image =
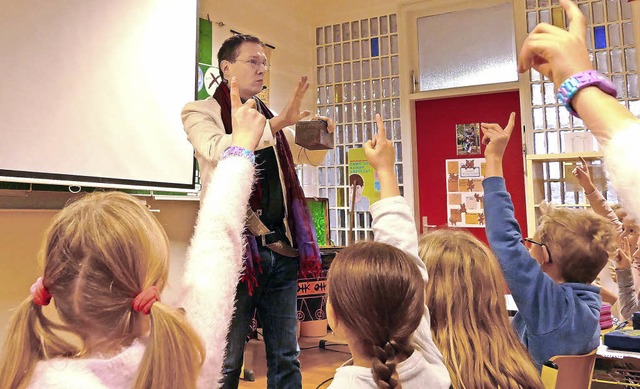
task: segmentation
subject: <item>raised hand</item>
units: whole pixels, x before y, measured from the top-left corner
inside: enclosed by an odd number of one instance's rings
[[[514,128],[515,120],[515,112],[511,112],[508,123],[504,129],[499,125],[495,123],[481,123],[481,128],[483,135],[482,141],[486,146],[485,151],[485,155],[488,159],[490,157],[502,159],[507,145]]]
[[[586,19],[578,7],[570,0],[560,0],[560,4],[563,8],[569,20],[569,31],[544,23],[539,24],[529,35],[523,45],[518,58],[518,69],[520,73],[533,68],[553,81],[557,89],[564,80],[575,74],[587,70],[592,70],[593,68],[586,46]]]
[[[238,146],[254,151],[258,144],[262,136],[266,122],[266,118],[255,109],[256,103],[254,99],[249,99],[243,104],[240,97],[237,80],[235,76],[230,80],[230,92],[232,115],[232,136],[231,145]]]
[[[368,161],[376,171],[380,184],[380,195],[382,199],[384,198],[398,196],[400,193],[395,172],[395,150],[392,142],[387,139],[383,120],[379,114],[376,114],[375,120],[377,125],[378,131],[373,137],[373,139],[367,141],[364,145],[364,149],[365,155]]]
[[[386,171],[391,171],[395,173],[395,151],[392,142],[389,141],[386,136],[386,130],[384,126],[383,120],[379,114],[376,114],[375,120],[376,120],[378,131],[373,137],[373,139],[367,141],[364,146],[365,155],[368,161],[379,174]]]
[[[629,241],[627,237],[623,237],[621,240],[621,247],[617,249],[614,259],[615,259],[617,269],[631,269],[631,257],[630,246]]]
[[[581,186],[587,194],[592,193],[596,189],[591,179],[589,170],[588,165],[584,158],[580,157],[581,165],[576,165],[576,168],[573,169],[572,173],[576,178]]]
[[[292,96],[278,116],[276,116],[270,120],[271,129],[273,134],[275,134],[283,128],[294,124],[311,114],[309,110],[300,111],[301,104],[305,94],[309,86],[309,84],[307,76],[302,76],[297,85]]]

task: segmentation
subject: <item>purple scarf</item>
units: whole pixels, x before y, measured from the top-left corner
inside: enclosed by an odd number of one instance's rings
[[[282,131],[278,131],[275,136],[276,140],[276,152],[284,180],[283,184],[286,195],[287,220],[292,238],[292,243],[299,251],[300,268],[299,277],[318,277],[321,272],[321,261],[311,214],[306,204],[305,196],[298,179],[289,145],[285,135]],[[245,254],[245,267],[242,277],[242,281],[247,283],[250,295],[257,284],[256,271],[261,272],[260,263],[260,257],[255,237],[248,230],[245,234],[249,247]],[[227,134],[232,134],[232,120],[230,94],[228,86],[223,82],[217,88],[213,97],[219,104],[221,108],[221,117]],[[262,194],[258,183],[254,181],[250,202],[252,209],[256,210],[260,206]],[[268,108],[259,98],[255,97],[259,110],[268,120],[274,116]]]

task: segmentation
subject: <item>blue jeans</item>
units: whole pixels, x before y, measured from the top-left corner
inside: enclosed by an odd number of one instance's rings
[[[222,388],[237,388],[242,367],[245,342],[250,329],[251,321],[256,308],[263,328],[263,336],[266,348],[267,368],[267,388],[281,389],[290,388],[300,389],[302,385],[297,338],[297,287],[298,259],[285,257],[273,252],[267,248],[259,247],[262,272],[256,274],[258,285],[253,291],[253,295],[249,295],[247,286],[243,281],[238,284],[234,316],[232,320],[227,340],[227,347],[223,370]]]

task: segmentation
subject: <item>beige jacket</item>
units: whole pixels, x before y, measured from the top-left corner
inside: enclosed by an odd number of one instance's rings
[[[221,108],[217,101],[210,97],[204,100],[196,101],[186,104],[181,113],[184,129],[187,134],[188,139],[194,147],[196,158],[199,164],[201,181],[203,184],[201,198],[203,197],[207,187],[207,178],[216,167],[218,160],[225,148],[231,144],[231,134],[226,134],[221,115]],[[327,153],[326,149],[314,151],[305,149],[295,144],[295,131],[288,127],[283,129],[290,146],[295,164],[306,164],[317,165],[321,164]],[[274,146],[276,141],[272,133],[269,121],[267,121],[259,144],[258,149]],[[282,182],[282,172],[280,176]]]

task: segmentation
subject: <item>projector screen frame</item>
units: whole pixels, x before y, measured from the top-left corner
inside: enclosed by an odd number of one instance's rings
[[[136,192],[145,191],[152,195],[155,191],[163,193],[192,194],[199,192],[197,162],[192,153],[190,160],[191,164],[191,174],[190,181],[184,183],[110,177],[104,177],[96,175],[88,175],[70,174],[42,171],[19,170],[0,168],[0,190],[12,190],[25,184],[29,184],[29,190],[48,191],[50,187],[56,187],[55,191],[62,191],[67,188],[72,192],[71,188],[92,188],[119,189]],[[194,22],[193,46],[194,44],[191,88],[193,100],[197,99],[199,36],[199,26],[200,20],[198,12],[200,0],[195,0],[195,11],[193,15]],[[182,176],[186,178],[186,173]]]

